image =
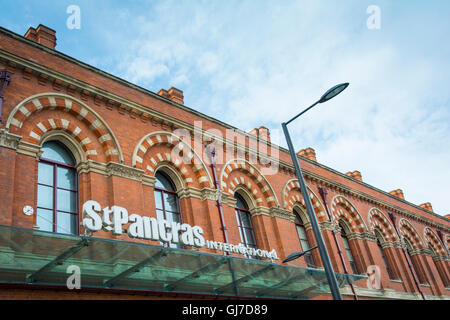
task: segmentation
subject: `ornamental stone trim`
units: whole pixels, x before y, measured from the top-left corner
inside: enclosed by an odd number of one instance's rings
[[[323,222],[319,222],[319,226],[321,230],[327,230],[331,231],[335,230],[335,224],[333,222],[327,221],[321,221]]]
[[[39,160],[43,152],[43,150],[41,150],[40,146],[27,142],[20,140],[18,144],[17,150],[17,153],[22,154],[33,157],[37,160]]]
[[[271,215],[270,209],[265,207],[259,206],[258,206],[249,210],[252,217],[255,216],[263,215],[268,216],[270,217]]]
[[[106,176],[116,176],[124,178],[126,178],[134,180],[141,182],[144,172],[143,170],[127,166],[119,163],[114,162],[110,162],[106,164]]]
[[[10,133],[4,129],[0,129],[0,146],[3,147],[15,150],[17,150],[20,141],[22,137],[19,135],[17,135]]]
[[[294,216],[290,211],[275,207],[271,207],[270,209],[269,207],[269,213],[271,217],[276,217],[287,220],[293,222],[295,221],[295,217]]]

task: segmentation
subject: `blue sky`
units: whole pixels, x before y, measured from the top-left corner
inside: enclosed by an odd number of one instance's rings
[[[183,1],[179,0],[159,1],[1,1],[2,11],[0,25],[22,35],[31,27],[41,23],[57,30],[57,50],[155,92],[174,86],[184,91],[185,105],[247,131],[263,125],[271,129],[272,140],[285,147],[280,124],[317,100],[329,87],[342,82],[350,82],[350,87],[338,97],[313,109],[289,126],[297,150],[310,146],[316,150],[318,161],[341,172],[360,170],[365,182],[388,192],[398,188],[403,189],[406,200],[416,204],[431,202],[436,213],[444,215],[450,211],[446,198],[450,195],[450,91],[450,43],[447,39],[450,29],[450,1],[379,0],[277,1]],[[65,24],[69,14],[65,12],[69,5],[79,5],[81,12],[81,29],[69,30]],[[366,23],[370,15],[366,11],[370,4],[380,7],[381,29],[369,30]]]

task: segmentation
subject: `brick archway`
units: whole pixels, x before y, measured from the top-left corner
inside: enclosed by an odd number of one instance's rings
[[[437,235],[431,228],[427,227],[425,227],[423,234],[424,239],[426,243],[430,244],[433,248],[437,255],[446,256],[447,254],[446,250],[444,246]]]
[[[295,205],[297,205],[306,210],[306,206],[301,192],[299,183],[297,179],[290,180],[284,185],[282,193],[282,207],[288,211],[292,213]],[[308,187],[307,187],[314,211],[319,221],[320,222],[325,221],[329,221],[328,217],[326,213],[323,205],[315,193]]]
[[[368,229],[364,221],[359,213],[352,203],[342,195],[335,195],[331,201],[331,213],[335,222],[338,224],[339,218],[343,217],[347,222],[352,232],[356,232],[360,233],[368,231]]]
[[[87,136],[77,124],[80,122],[87,126],[94,135],[102,147],[108,162],[110,161],[124,163],[123,155],[119,144],[112,131],[107,125],[105,121],[93,110],[89,106],[69,95],[54,93],[43,93],[26,98],[15,107],[11,112],[8,117],[5,127],[9,132],[16,134],[23,134],[23,140],[34,144],[38,143],[46,132],[53,130],[62,130],[71,134],[82,146],[88,159],[93,159],[97,153],[92,147],[90,139],[86,140]],[[56,118],[49,118],[38,123],[29,132],[23,133],[22,130],[26,121],[37,112],[41,112],[44,110],[54,110],[63,111],[67,116]]]
[[[211,177],[205,164],[192,148],[179,137],[169,132],[158,131],[146,135],[139,141],[134,150],[132,158],[132,164],[133,166],[144,170],[147,175],[154,176],[156,167],[162,162],[169,163],[177,169],[186,186],[191,187],[198,186],[202,188],[207,187],[213,187],[213,183]],[[152,150],[159,149],[156,151]]]
[[[398,223],[399,229],[400,234],[408,239],[413,247],[413,250],[417,250],[422,249],[425,247],[423,242],[418,232],[408,220],[402,217]]]
[[[259,206],[275,207],[279,206],[279,203],[273,190],[273,189],[265,177],[261,174],[259,170],[244,159],[232,159],[223,166],[220,176],[219,182],[222,190],[228,194],[233,195],[236,188],[240,185],[245,186],[253,195],[256,201]]]
[[[368,216],[368,223],[370,231],[374,233],[376,228],[381,232],[383,236],[385,241],[397,241],[399,240],[394,227],[387,217],[385,216],[383,212],[376,208],[370,208]]]

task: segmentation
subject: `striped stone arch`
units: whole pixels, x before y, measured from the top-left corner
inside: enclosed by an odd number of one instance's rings
[[[357,210],[351,202],[342,195],[335,195],[331,201],[331,214],[336,224],[342,216],[345,219],[351,228],[352,232],[356,232],[360,233],[368,231],[368,229],[363,219]]]
[[[425,227],[423,234],[423,235],[425,242],[430,244],[433,248],[437,255],[441,255],[445,256],[446,255],[446,251],[444,246],[437,235],[431,228],[427,227]]]
[[[386,242],[387,241],[397,241],[399,240],[394,227],[391,222],[386,216],[383,212],[376,208],[370,208],[368,216],[368,223],[370,231],[374,233],[376,228],[381,232]]]
[[[256,201],[259,206],[266,205],[269,207],[279,207],[279,203],[274,191],[270,184],[257,168],[252,165],[245,159],[232,159],[225,164],[222,168],[219,181],[222,190],[227,193],[234,195],[235,189],[239,186],[245,186],[253,195]],[[235,172],[239,172],[239,176],[231,177]]]
[[[10,132],[16,134],[23,134],[23,140],[33,143],[39,143],[43,135],[47,132],[53,130],[63,130],[71,134],[77,141],[81,143],[87,159],[95,159],[96,151],[93,147],[92,142],[81,129],[77,125],[78,120],[82,122],[94,133],[103,149],[108,162],[110,161],[124,163],[123,155],[119,144],[111,129],[107,125],[105,121],[91,108],[82,102],[69,95],[54,93],[42,93],[27,98],[18,104],[9,115],[5,127]],[[52,118],[39,122],[30,132],[24,133],[22,129],[25,121],[35,113],[46,109],[53,110],[59,110],[67,113],[68,116],[60,119]]]
[[[445,244],[447,248],[447,250],[450,250],[450,235],[448,234],[447,233],[444,237]]]
[[[293,213],[294,206],[298,205],[306,210],[306,206],[301,191],[299,183],[297,179],[290,180],[284,185],[282,193],[282,207],[288,211]],[[328,217],[326,213],[323,205],[315,193],[307,186],[308,191],[314,210],[319,222],[325,221],[329,221]]]
[[[398,228],[400,233],[402,237],[407,237],[410,241],[413,247],[413,250],[423,249],[425,247],[423,242],[418,232],[417,231],[409,221],[404,218],[401,218],[398,223]]]
[[[198,182],[202,188],[207,187],[213,188],[213,182],[206,166],[202,160],[189,144],[185,143],[181,138],[170,132],[158,131],[146,135],[139,141],[134,150],[132,158],[132,165],[137,168],[143,169],[146,174],[150,176],[154,176],[156,168],[160,163],[164,162],[172,164],[178,171],[187,187],[193,187]],[[167,152],[151,153],[151,149],[161,145],[167,147]],[[197,181],[194,181],[189,175],[190,170]],[[150,157],[148,161],[145,160],[147,156]]]

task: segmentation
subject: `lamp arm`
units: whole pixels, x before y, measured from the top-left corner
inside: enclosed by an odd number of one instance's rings
[[[320,100],[314,103],[314,104],[307,108],[297,115],[285,123],[286,125],[288,124],[299,117],[300,116],[312,108],[319,103]]]

